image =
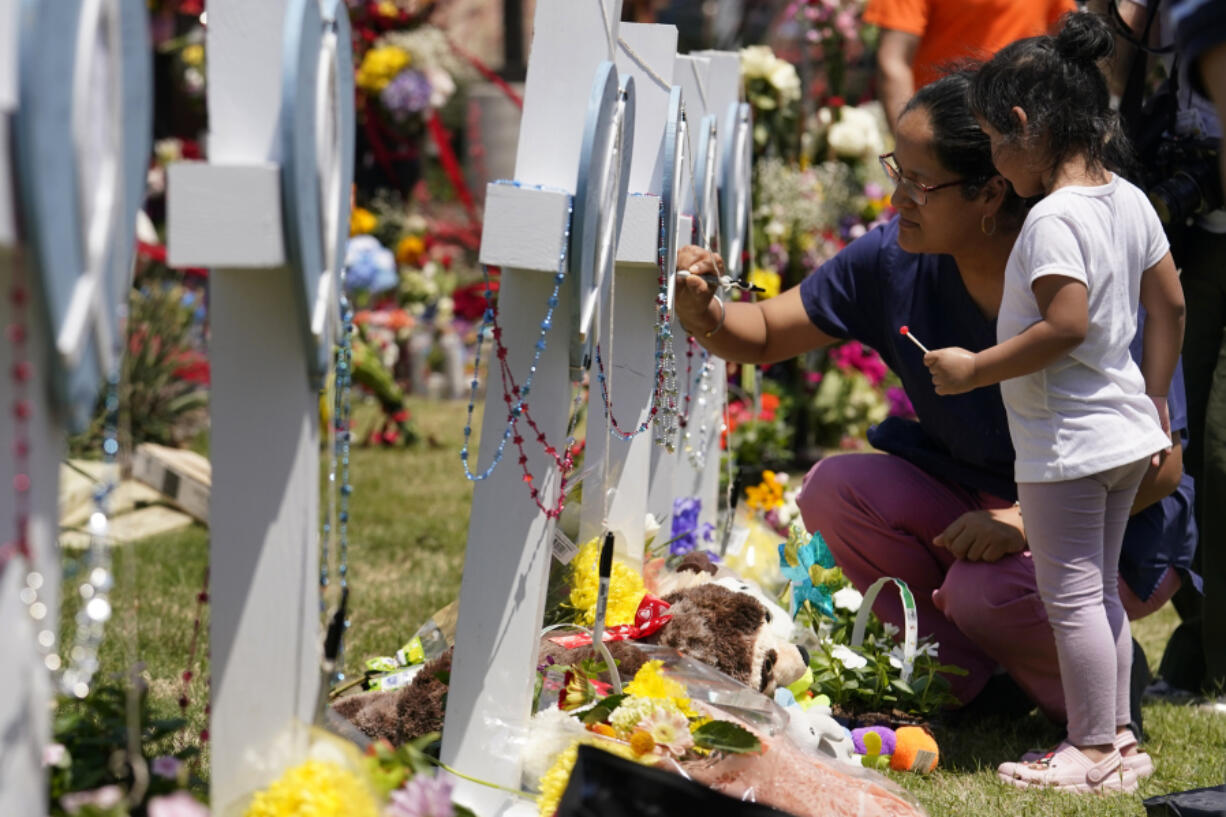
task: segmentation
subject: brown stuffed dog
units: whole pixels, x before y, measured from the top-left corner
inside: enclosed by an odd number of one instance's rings
[[[334,711],[352,723],[371,740],[385,739],[396,747],[415,738],[443,728],[444,700],[448,687],[443,680],[450,673],[453,650],[449,648],[442,655],[426,664],[409,685],[397,690],[362,693],[339,698],[331,705]]]

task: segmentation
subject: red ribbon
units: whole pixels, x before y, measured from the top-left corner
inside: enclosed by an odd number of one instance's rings
[[[428,127],[438,149],[441,164],[451,183],[467,212],[471,222],[475,224],[479,222],[473,198],[464,181],[462,169],[451,144],[451,135],[444,127],[436,109],[431,109],[427,122]]]
[[[636,611],[634,623],[607,628],[602,635],[602,642],[611,642],[631,639],[636,640],[650,636],[671,620],[671,614],[666,612],[671,607],[668,603],[650,594],[645,594]],[[585,632],[573,635],[549,637],[551,641],[565,648],[570,649],[589,645],[593,642],[591,636]]]
[[[521,110],[523,109],[523,100],[505,80],[475,56],[458,46],[449,36],[446,40],[454,52],[468,62],[488,81],[500,89],[509,100]]]

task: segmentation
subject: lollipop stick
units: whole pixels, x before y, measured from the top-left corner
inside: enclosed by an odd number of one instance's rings
[[[910,332],[909,327],[904,325],[900,328],[899,332],[910,340],[925,354],[929,354],[929,349]]]

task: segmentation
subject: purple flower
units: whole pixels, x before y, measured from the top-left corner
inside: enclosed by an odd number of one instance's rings
[[[382,104],[392,113],[402,115],[419,113],[427,108],[431,99],[432,86],[425,74],[419,71],[409,69],[400,72],[394,79],[385,86],[381,93]]]
[[[179,760],[171,756],[160,756],[153,759],[150,766],[151,772],[155,775],[170,779],[176,778],[182,765]]]
[[[896,386],[892,386],[886,389],[886,396],[889,406],[889,416],[915,417],[915,413],[914,408],[908,396],[903,388]]]
[[[701,501],[696,497],[680,497],[674,501],[671,525],[671,535],[670,554],[675,555],[683,555],[692,551],[697,547],[696,535],[700,529],[698,519],[701,509]]]
[[[178,790],[169,795],[150,798],[147,808],[148,817],[209,817],[210,813],[208,807],[198,801],[186,791]]]
[[[454,817],[454,808],[451,800],[452,782],[444,778],[423,774],[417,774],[401,789],[392,792],[386,813],[387,817]]]

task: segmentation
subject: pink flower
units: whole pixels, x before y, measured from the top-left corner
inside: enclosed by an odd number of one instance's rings
[[[180,790],[169,795],[150,798],[147,808],[148,817],[209,817],[210,813],[208,807],[198,801],[187,792]]]
[[[44,767],[61,767],[69,760],[66,748],[63,744],[53,742],[45,746],[43,752],[43,758],[42,762]]]
[[[402,788],[393,792],[386,813],[388,817],[454,817],[454,809],[451,799],[452,784],[449,779],[423,774],[417,774]]]
[[[116,785],[107,785],[100,788],[66,794],[60,797],[60,806],[69,814],[76,814],[87,806],[93,806],[100,810],[107,810],[119,804],[123,799],[123,791]]]
[[[687,718],[679,712],[657,707],[638,724],[637,728],[648,732],[654,740],[657,747],[661,747],[674,756],[679,756],[694,745]]]
[[[915,417],[915,413],[914,408],[905,391],[901,387],[895,386],[891,386],[886,391],[886,396],[889,406],[889,416]]]

